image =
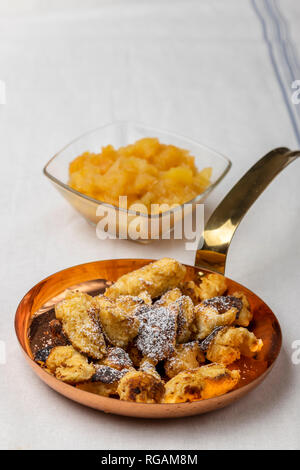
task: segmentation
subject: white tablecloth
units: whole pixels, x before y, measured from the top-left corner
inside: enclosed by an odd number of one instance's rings
[[[6,83],[6,104],[0,105],[1,277],[0,339],[6,347],[6,364],[0,364],[0,448],[23,449],[55,448],[136,449],[300,448],[300,366],[292,363],[292,342],[300,339],[299,293],[300,217],[299,162],[293,163],[262,195],[241,225],[232,243],[227,268],[227,275],[243,283],[264,299],[279,317],[283,331],[283,348],[276,367],[261,386],[231,407],[205,415],[186,419],[157,421],[138,420],[109,415],[82,407],[62,397],[43,384],[26,364],[14,335],[13,320],[18,302],[29,288],[44,277],[65,267],[92,260],[122,257],[150,257],[172,256],[189,263],[193,263],[193,253],[183,251],[183,242],[158,242],[146,247],[126,241],[98,241],[93,228],[72,210],[42,175],[42,166],[53,154],[73,138],[87,130],[116,119],[130,119],[190,136],[228,155],[234,161],[231,172],[206,203],[207,215],[238,178],[262,155],[276,146],[298,147],[299,109],[291,101],[291,83],[297,70],[297,50],[300,46],[300,3],[292,0],[277,2],[227,0],[123,1],[0,1],[0,79]],[[284,51],[279,34],[284,38],[290,66],[284,63]],[[263,22],[266,28],[269,47],[262,29]],[[277,5],[287,22],[280,20]]]

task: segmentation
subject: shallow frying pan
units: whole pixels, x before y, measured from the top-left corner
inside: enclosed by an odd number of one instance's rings
[[[250,327],[257,337],[262,338],[264,345],[256,360],[244,358],[235,363],[241,371],[241,380],[235,389],[224,395],[214,398],[190,403],[168,404],[151,404],[135,403],[104,397],[81,390],[60,381],[46,372],[35,362],[29,344],[28,331],[33,314],[50,311],[57,302],[63,298],[65,289],[76,288],[88,293],[102,292],[108,282],[114,282],[122,275],[143,266],[153,260],[145,259],[114,259],[88,263],[65,269],[46,278],[33,287],[24,297],[18,307],[15,318],[15,329],[21,347],[28,362],[38,376],[53,389],[65,396],[84,405],[109,413],[144,418],[168,418],[188,416],[204,413],[228,405],[243,396],[263,381],[272,368],[279,354],[282,340],[280,325],[275,315],[261,299],[245,287],[232,280],[227,278],[228,292],[230,294],[238,290],[246,293],[253,313],[253,320]],[[195,266],[187,266],[187,280],[199,280],[199,276],[212,271],[224,274],[227,252],[234,233],[242,218],[257,198],[274,178],[280,172],[300,155],[299,151],[293,152],[286,148],[277,148],[263,157],[244,175],[223,200],[207,222],[204,233],[204,245],[196,253]]]

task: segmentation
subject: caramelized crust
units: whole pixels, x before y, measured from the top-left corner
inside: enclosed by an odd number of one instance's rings
[[[55,307],[56,318],[62,322],[63,330],[66,335],[75,349],[95,359],[101,359],[105,353],[106,349],[104,338],[98,318],[98,310],[92,297],[81,292],[75,291],[69,291],[64,300],[58,303]]]
[[[197,332],[195,336],[198,340],[201,340],[208,336],[216,327],[230,325],[235,322],[238,311],[238,309],[234,307],[229,308],[228,310],[221,314],[212,306],[208,304],[204,301],[195,307],[195,325]]]
[[[88,363],[87,358],[74,349],[72,346],[59,346],[52,349],[46,361],[46,368],[59,379],[70,384],[74,384],[88,380],[92,377],[95,372],[94,365]]]
[[[222,363],[226,365],[231,363],[240,358],[241,354],[247,357],[252,357],[263,348],[263,343],[261,339],[257,339],[254,333],[250,332],[245,328],[241,327],[237,328],[233,327],[226,327],[217,332],[216,336],[213,338],[208,347],[206,356],[209,361]]]
[[[240,377],[240,374],[238,370],[231,371],[225,368],[225,366],[218,364],[210,364],[196,369],[181,372],[166,383],[165,390],[164,403],[179,403],[206,399],[222,395],[233,389],[238,382]]]
[[[175,260],[170,258],[163,258],[155,262],[149,264],[137,270],[122,276],[110,287],[106,290],[105,295],[108,297],[115,299],[121,295],[131,295],[136,296],[146,290],[150,295],[152,299],[160,296],[168,290],[178,286],[183,279],[186,273],[186,268],[182,264]]]
[[[242,302],[242,308],[235,322],[235,324],[240,326],[247,327],[251,321],[253,317],[248,300],[246,296],[243,292],[238,292],[238,291],[233,293],[233,296],[241,300]]]
[[[134,370],[129,372],[122,377],[118,386],[117,391],[121,400],[142,403],[160,403],[163,397],[164,393],[164,385],[162,381],[156,376],[153,373],[142,370],[138,371]]]
[[[195,369],[199,367],[200,363],[205,362],[205,358],[204,354],[200,349],[198,342],[197,341],[189,343],[181,344],[177,345],[173,354],[169,359],[165,361],[164,366],[166,375],[170,378],[174,377],[179,373],[185,370],[190,369]]]
[[[133,315],[127,313],[125,309],[121,309],[119,305],[117,305],[115,301],[102,295],[94,297],[96,303],[99,308],[99,317],[105,335],[111,344],[123,348],[127,346],[136,336],[139,329],[139,320]]]

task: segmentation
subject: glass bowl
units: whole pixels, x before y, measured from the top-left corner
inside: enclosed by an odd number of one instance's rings
[[[230,160],[219,153],[195,141],[182,136],[136,123],[124,121],[118,121],[90,131],[75,139],[50,159],[43,169],[44,173],[68,202],[91,224],[97,225],[104,217],[112,222],[103,229],[108,232],[110,237],[131,239],[140,242],[146,243],[155,239],[167,238],[177,223],[182,223],[183,219],[195,211],[197,204],[202,203],[208,195],[226,175],[231,166]],[[157,137],[161,143],[170,144],[189,150],[194,157],[196,165],[200,170],[206,167],[212,167],[211,184],[200,194],[190,201],[184,202],[189,204],[184,212],[182,205],[158,214],[147,214],[121,208],[95,199],[75,190],[68,185],[69,171],[69,164],[74,158],[87,151],[97,153],[105,146],[110,144],[117,148],[130,144],[143,137]],[[128,229],[133,225],[140,227],[139,234]]]

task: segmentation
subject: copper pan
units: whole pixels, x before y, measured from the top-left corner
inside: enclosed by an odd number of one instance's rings
[[[34,362],[30,348],[27,333],[32,316],[37,312],[49,308],[62,297],[65,289],[75,286],[87,292],[93,291],[105,280],[114,281],[124,274],[140,267],[153,260],[145,259],[118,259],[92,262],[68,268],[52,275],[35,285],[24,297],[18,307],[15,318],[16,334],[26,359],[37,375],[54,390],[76,402],[109,413],[142,418],[168,418],[189,416],[203,413],[223,407],[233,402],[247,393],[263,381],[272,368],[280,352],[282,337],[279,322],[269,307],[257,296],[245,287],[232,280],[227,278],[229,294],[237,290],[243,291],[248,297],[254,317],[250,329],[259,337],[263,339],[264,346],[257,359],[242,359],[231,365],[232,369],[237,366],[241,371],[241,380],[235,389],[225,395],[207,400],[178,404],[147,404],[133,403],[100,396],[77,389],[58,380],[49,374]],[[272,151],[262,158],[247,172],[222,201],[209,219],[204,232],[204,244],[196,253],[195,266],[187,266],[187,279],[192,280],[208,272],[215,271],[224,275],[227,252],[232,238],[239,223],[252,204],[279,172],[299,156],[300,152],[292,152],[286,148],[279,148]]]

